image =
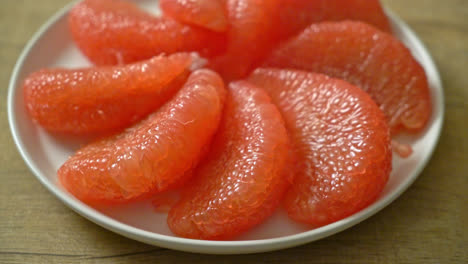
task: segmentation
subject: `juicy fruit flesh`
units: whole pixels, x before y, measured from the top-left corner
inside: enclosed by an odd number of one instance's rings
[[[384,12],[379,0],[291,0],[281,0],[281,11],[278,20],[279,25],[277,33],[280,39],[284,39],[293,36],[312,24],[325,21],[331,21],[354,20],[362,21],[375,26],[380,29],[389,33],[393,32],[388,19]]]
[[[169,54],[181,51],[196,51],[205,56],[215,55],[224,49],[224,39],[222,35],[200,28],[187,26],[167,17],[155,17],[139,9],[132,3],[119,0],[84,0],[73,7],[69,15],[69,25],[74,41],[85,55],[96,65],[112,65],[129,63],[150,58],[161,53]]]
[[[275,25],[272,19],[280,10],[280,4],[279,0],[226,0],[226,7],[230,26],[227,32],[227,42],[226,53],[213,59],[211,67],[217,71],[226,81],[236,80],[245,77],[254,67],[258,65],[272,47],[273,32],[275,31]]]
[[[53,69],[41,70],[30,75],[23,84],[25,104],[31,117],[49,131],[74,134],[112,133],[128,126],[153,111],[168,100],[178,89],[177,82],[184,81],[191,67],[198,59],[196,55],[187,53],[182,53],[169,56],[158,56],[146,61],[123,66],[99,67],[72,70],[66,69]]]
[[[188,81],[175,97],[160,109],[136,125],[115,136],[97,141],[82,148],[63,165],[58,171],[59,178],[63,186],[70,192],[79,199],[89,204],[106,203],[120,203],[133,200],[163,191],[184,177],[184,173],[190,170],[198,161],[205,147],[210,141],[217,128],[221,115],[225,95],[224,84],[217,74],[208,70],[198,70],[191,74]]]
[[[280,110],[285,120],[288,130],[292,137],[297,161],[296,176],[292,187],[286,196],[285,203],[289,216],[293,219],[316,227],[328,224],[346,217],[364,208],[376,199],[386,184],[391,170],[391,151],[389,131],[384,115],[368,95],[357,87],[340,80],[330,78],[324,75],[291,70],[265,69],[258,69],[249,77],[249,81],[265,89]]]
[[[264,66],[283,68],[292,68],[322,73],[345,80],[361,88],[369,93],[386,115],[393,135],[402,130],[409,132],[420,132],[428,123],[432,110],[429,88],[428,83],[424,70],[413,57],[410,52],[402,43],[392,36],[364,23],[358,22],[346,21],[315,24],[310,26],[299,35],[290,40],[273,52]]]
[[[179,21],[200,26],[214,31],[223,32],[227,30],[228,26],[228,22],[225,13],[224,1],[220,0],[160,0],[159,4],[164,13],[173,17]]]
[[[174,233],[184,237],[206,239],[225,239],[241,233],[260,223],[273,212],[278,205],[290,180],[285,173],[285,168],[288,156],[288,136],[279,112],[264,91],[245,82],[231,83],[222,121],[208,156],[195,172],[194,181],[189,183],[181,201],[172,208],[168,217],[168,225]]]
[[[158,212],[166,211],[179,200],[179,191],[184,190],[183,198],[170,212],[168,223],[174,233],[185,237],[207,239],[227,239],[243,232],[263,221],[277,206],[294,174],[298,175],[284,202],[292,219],[316,226],[325,225],[357,212],[375,200],[385,185],[391,169],[389,130],[382,115],[369,97],[350,84],[320,75],[291,70],[258,69],[247,81],[231,83],[231,93],[218,131],[224,99],[223,83],[215,73],[205,70],[196,72],[176,97],[155,113],[118,135],[91,143],[83,148],[59,169],[59,180],[74,196],[89,204],[111,204],[150,198]],[[76,43],[89,59],[99,65],[123,64],[147,59],[161,53],[173,53],[179,51],[196,51],[211,59],[211,66],[227,81],[243,78],[262,62],[276,44],[298,33],[309,25],[320,21],[361,20],[390,33],[391,28],[378,0],[159,0],[166,16],[155,17],[122,0],[82,0],[70,13],[69,26]],[[41,124],[52,131],[80,134],[116,131],[136,121],[171,98],[188,78],[190,66],[172,61],[159,68],[152,82],[134,76],[129,69],[123,71],[100,68],[93,72],[53,70],[41,72],[26,82],[25,99],[32,116],[49,111]],[[381,106],[384,111],[393,111],[389,118],[393,134],[403,130],[415,132],[422,130],[425,114],[430,115],[430,98],[421,76],[422,67],[403,60],[410,53],[393,43],[376,47],[369,44],[389,37],[373,28],[359,30],[358,38],[333,34],[315,25],[279,48],[266,64],[324,72],[355,83],[385,101]],[[288,148],[288,138],[281,117],[273,103],[278,104],[285,118],[296,154]],[[412,149],[393,140],[391,146],[402,156],[410,155]],[[96,87],[83,82],[84,76],[102,78]],[[140,74],[147,71],[147,64],[131,68]],[[105,80],[121,78],[126,80],[107,86]],[[57,89],[52,82],[65,83],[66,89]],[[265,89],[272,96],[274,102],[260,89],[256,85]],[[191,67],[201,63],[192,56]],[[147,86],[133,89],[144,82]],[[213,145],[211,139],[217,130]]]

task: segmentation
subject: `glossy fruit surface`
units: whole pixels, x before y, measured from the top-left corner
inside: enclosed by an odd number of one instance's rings
[[[278,21],[279,25],[277,32],[281,39],[291,37],[299,33],[304,29],[314,23],[329,21],[334,21],[351,20],[362,21],[375,26],[381,30],[391,33],[392,31],[389,21],[383,9],[379,0],[281,0],[281,10]]]
[[[174,95],[186,79],[192,66],[200,59],[195,55],[188,53],[181,53],[168,56],[158,56],[148,60],[123,66],[106,66],[77,69],[45,69],[33,73],[24,81],[23,88],[25,104],[31,117],[42,126],[50,131],[77,135],[116,132],[139,120],[159,107]]]
[[[390,143],[390,133],[383,114],[371,98],[360,89],[344,81],[330,78],[324,75],[292,70],[266,69],[258,69],[250,76],[249,81],[266,90],[283,115],[289,132],[293,139],[293,145],[297,160],[296,173],[293,184],[285,199],[285,206],[291,219],[318,227],[337,221],[357,212],[375,201],[387,182],[391,169],[392,154]]]
[[[196,70],[189,78],[187,82],[171,101],[139,123],[112,137],[99,140],[82,148],[63,165],[58,171],[59,179],[63,186],[77,198],[89,204],[108,203],[120,203],[146,197],[164,191],[184,178],[184,174],[192,169],[198,162],[205,148],[218,128],[225,97],[225,91],[223,82],[217,74],[208,70]]]
[[[226,6],[229,25],[229,29],[227,32],[227,46],[225,55],[214,58],[211,65],[224,79],[228,81],[240,79],[246,77],[252,69],[256,67],[265,57],[273,46],[273,38],[275,30],[275,22],[271,17],[275,17],[280,10],[280,0],[226,0]]]
[[[177,52],[196,51],[205,56],[210,56],[221,52],[224,48],[224,37],[220,34],[200,28],[188,26],[167,17],[156,17],[139,9],[132,3],[120,0],[83,0],[71,9],[69,16],[69,27],[75,42],[83,53],[96,65],[111,65],[129,63],[150,58],[161,53],[171,54]]]
[[[291,180],[286,169],[289,152],[289,139],[281,115],[263,90],[245,82],[231,82],[222,121],[208,156],[195,171],[194,180],[188,184],[181,201],[176,204],[171,210],[168,217],[168,225],[175,234],[185,237],[203,239],[226,239],[239,234],[264,221],[279,205],[284,192]]]
[[[309,27],[300,34],[276,49],[265,64],[267,67],[291,68],[321,73],[348,81],[369,93],[386,115],[393,134],[397,134],[401,130],[414,133],[423,130],[431,117],[432,108],[429,88],[425,71],[412,55],[410,51],[398,40],[392,36],[362,22],[345,21],[315,24]]]

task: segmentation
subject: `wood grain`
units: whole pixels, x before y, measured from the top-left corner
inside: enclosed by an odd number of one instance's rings
[[[81,217],[66,207],[40,184],[29,171],[19,155],[11,138],[6,116],[6,97],[9,78],[14,64],[26,42],[43,22],[69,1],[60,0],[2,0],[0,7],[0,79],[1,87],[0,128],[0,263],[187,263],[269,263],[468,263],[468,142],[465,138],[468,134],[468,83],[467,79],[468,57],[468,0],[388,0],[382,1],[405,20],[423,40],[432,54],[441,72],[446,94],[446,114],[442,137],[431,161],[411,188],[392,204],[373,217],[350,229],[328,238],[299,247],[270,253],[236,256],[213,256],[184,253],[155,247],[130,240],[103,229]]]

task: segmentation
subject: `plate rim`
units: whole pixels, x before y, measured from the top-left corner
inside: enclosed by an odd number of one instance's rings
[[[32,173],[48,191],[53,194],[68,207],[85,218],[106,229],[124,236],[141,242],[166,248],[190,252],[216,254],[243,254],[265,252],[288,248],[315,241],[335,234],[351,227],[367,219],[380,211],[395,200],[412,185],[426,167],[434,152],[439,142],[445,117],[444,90],[439,71],[429,51],[421,40],[415,33],[402,19],[386,7],[385,10],[392,24],[398,27],[411,42],[427,63],[424,68],[433,84],[440,92],[440,96],[432,99],[436,106],[440,106],[440,117],[431,124],[436,128],[435,142],[416,170],[412,177],[407,178],[383,199],[377,201],[360,211],[346,218],[325,226],[296,234],[273,238],[253,240],[231,241],[218,241],[191,239],[164,235],[144,230],[118,221],[95,210],[73,197],[67,196],[64,191],[54,185],[34,164],[25,151],[25,147],[22,138],[20,138],[14,113],[16,95],[18,90],[19,76],[24,63],[32,49],[42,36],[76,4],[80,0],[75,0],[63,7],[53,15],[36,31],[23,49],[13,69],[8,87],[7,104],[8,121],[14,142],[22,158]]]

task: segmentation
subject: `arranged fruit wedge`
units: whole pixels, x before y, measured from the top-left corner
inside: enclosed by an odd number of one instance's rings
[[[94,63],[98,65],[111,65],[129,63],[150,58],[161,53],[169,54],[182,51],[198,51],[204,56],[214,55],[224,50],[224,40],[223,36],[212,31],[182,24],[170,18],[164,17],[155,17],[141,10],[131,3],[120,0],[86,0],[79,2],[69,13],[69,24],[72,35],[76,43],[83,53]]]
[[[261,62],[270,50],[272,46],[273,32],[276,30],[275,23],[271,18],[276,16],[280,8],[280,0],[225,0],[229,24],[229,29],[227,32],[227,44],[226,53],[222,56],[214,58],[211,67],[221,74],[225,80],[234,80],[246,77],[251,70]]]
[[[110,133],[115,132],[132,124],[158,108],[175,94],[185,81],[192,66],[198,64],[200,59],[195,54],[181,53],[168,56],[159,56],[143,62],[122,66],[106,66],[72,70],[68,69],[46,69],[32,73],[24,82],[23,88],[25,104],[31,117],[38,123],[49,131],[81,135],[79,134]]]
[[[292,187],[286,196],[285,203],[288,214],[292,219],[317,227],[325,225],[344,218],[364,208],[376,200],[387,182],[391,169],[392,156],[390,142],[390,133],[383,113],[369,96],[362,90],[344,81],[328,77],[324,75],[292,70],[258,69],[250,76],[249,81],[266,90],[284,117],[287,127],[292,138],[297,161],[296,175]]]
[[[120,203],[146,197],[163,191],[184,177],[185,173],[194,167],[217,129],[221,115],[225,97],[224,85],[220,77],[214,72],[207,70],[196,70],[189,78],[187,82],[171,101],[139,123],[120,134],[94,142],[82,148],[63,165],[58,171],[59,180],[65,188],[77,198],[89,204],[110,203]]]
[[[393,135],[402,130],[409,132],[419,132],[425,127],[431,115],[432,108],[429,88],[424,70],[413,57],[408,49],[398,40],[392,36],[364,23],[358,22],[345,21],[316,24],[310,26],[299,35],[286,43],[273,52],[265,64],[267,66],[283,68],[292,68],[322,73],[345,80],[361,88],[370,94],[386,115]]]
[[[202,239],[225,239],[239,234],[264,221],[275,209],[279,205],[284,192],[291,180],[287,173],[286,167],[289,154],[289,139],[280,114],[264,91],[244,81],[230,83],[229,92],[221,124],[207,157],[195,171],[193,179],[185,190],[180,201],[169,212],[168,223],[171,230],[176,234],[184,237]]]
[[[224,0],[160,0],[159,3],[161,8],[166,15],[168,15],[181,22],[195,25],[215,31],[222,32],[226,31],[228,27],[228,24],[225,12]]]
[[[281,0],[281,10],[278,21],[280,25],[277,32],[280,38],[283,39],[293,36],[312,24],[325,21],[331,21],[354,20],[363,21],[389,33],[392,32],[388,18],[384,12],[379,0]]]

